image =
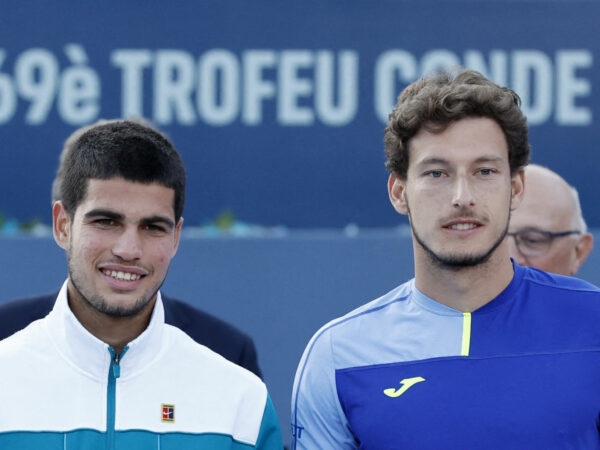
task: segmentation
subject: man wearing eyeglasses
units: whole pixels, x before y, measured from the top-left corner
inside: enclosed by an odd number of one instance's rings
[[[519,264],[538,268],[550,272],[566,275],[574,275],[585,261],[593,246],[593,235],[588,232],[582,213],[577,191],[564,180],[561,176],[549,169],[532,163],[525,169],[525,194],[519,207],[512,212],[508,236],[510,256]]]

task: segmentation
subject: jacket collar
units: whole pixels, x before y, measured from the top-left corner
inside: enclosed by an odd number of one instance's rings
[[[98,339],[84,328],[69,308],[67,298],[67,281],[65,281],[57,297],[54,307],[46,319],[47,330],[59,352],[69,363],[73,364],[92,378],[106,380],[111,362],[109,345]],[[155,304],[148,327],[136,338],[127,345],[127,350],[120,362],[122,379],[128,378],[142,371],[158,357],[162,350],[162,343],[164,327],[164,310],[160,292],[158,292]]]

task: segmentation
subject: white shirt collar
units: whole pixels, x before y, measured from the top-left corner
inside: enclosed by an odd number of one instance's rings
[[[86,330],[69,308],[67,298],[67,280],[63,284],[53,308],[46,320],[47,330],[62,356],[91,377],[106,380],[111,361],[109,346]],[[159,356],[163,349],[164,311],[160,292],[158,292],[156,301],[148,327],[136,338],[127,345],[128,348],[120,362],[121,368],[121,378],[128,378],[143,370]]]

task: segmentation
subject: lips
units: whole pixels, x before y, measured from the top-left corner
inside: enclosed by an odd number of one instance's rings
[[[100,272],[106,277],[118,283],[131,283],[136,282],[148,275],[148,271],[138,266],[130,266],[122,264],[110,263],[106,263],[99,267]]]
[[[453,230],[461,231],[464,231],[476,228],[477,226],[479,226],[474,223],[459,223],[446,227]]]
[[[475,229],[483,225],[481,222],[475,219],[471,218],[458,218],[460,219],[455,219],[448,222],[443,225],[443,229],[444,228],[455,231],[467,231]]]
[[[135,281],[139,280],[143,275],[134,273],[129,272],[112,270],[102,269],[102,273],[107,276],[114,278],[121,281]]]

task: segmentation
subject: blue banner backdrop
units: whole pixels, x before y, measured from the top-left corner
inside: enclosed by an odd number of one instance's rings
[[[0,214],[9,219],[50,221],[50,188],[63,140],[76,128],[102,118],[144,116],[168,134],[182,153],[189,171],[188,198],[185,214],[187,225],[199,225],[227,210],[241,221],[294,228],[339,227],[352,223],[362,227],[387,227],[406,222],[388,206],[382,139],[386,118],[402,88],[425,72],[456,64],[476,68],[500,83],[513,87],[522,97],[531,128],[534,161],[555,168],[579,189],[588,225],[600,227],[600,211],[593,205],[598,187],[596,146],[600,139],[600,128],[595,122],[600,105],[597,61],[600,51],[597,29],[600,1],[417,1],[307,0],[299,2],[229,0],[225,1],[135,2],[40,2],[7,0],[0,15],[0,186]]]

